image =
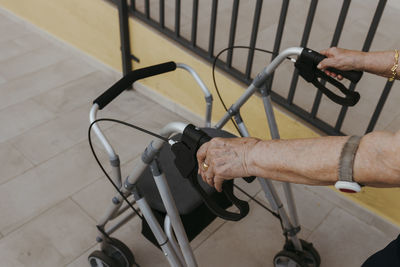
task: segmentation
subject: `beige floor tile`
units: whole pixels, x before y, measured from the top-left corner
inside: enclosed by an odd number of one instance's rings
[[[272,262],[274,255],[282,249],[284,242],[284,238],[281,232],[279,222],[271,215],[267,213],[260,207],[251,202],[250,212],[247,217],[238,222],[227,222],[216,232],[211,236],[196,249],[195,253],[200,266],[272,266]]]
[[[2,63],[0,66],[0,74],[7,80],[11,80],[39,70],[43,68],[48,66],[53,65],[58,62],[71,56],[67,51],[58,47],[51,45],[47,45],[49,46],[44,46],[32,51],[27,52],[19,55],[2,61]]]
[[[50,42],[42,36],[36,33],[34,33],[30,32],[26,34],[14,39],[13,42],[17,44],[18,46],[22,48],[27,49],[27,51],[33,50],[44,46],[51,45],[52,43]]]
[[[327,187],[313,186],[307,186],[307,189],[313,192],[318,195],[322,198],[332,203],[336,206],[346,211],[365,223],[370,225],[376,228],[386,234],[386,236],[390,238],[397,235],[400,231],[398,226],[394,225],[383,218],[375,215],[375,214],[354,202],[347,198],[345,195]]]
[[[127,224],[116,232],[113,236],[126,244],[130,248],[134,255],[138,264],[144,267],[149,267],[168,266],[167,260],[161,250],[157,248],[151,243],[141,235],[141,222],[139,218],[134,218],[131,222]]]
[[[309,238],[317,248],[321,256],[323,266],[360,266],[365,260],[369,256],[378,250],[381,249],[387,245],[391,239],[388,238],[381,232],[359,220],[345,211],[335,208],[318,228],[313,232]]]
[[[261,191],[261,188],[257,180],[253,181],[252,183],[248,183],[242,179],[235,179],[235,185],[239,186],[239,187],[247,193],[254,197],[258,194],[257,193]],[[249,199],[249,197],[236,188],[234,188],[234,194],[240,199],[248,201]]]
[[[108,208],[112,203],[112,198],[118,194],[113,187],[106,177],[102,177],[83,189],[72,196],[72,199],[84,210],[93,218],[97,221],[103,216]]]
[[[87,133],[89,125],[89,105],[84,105],[76,109],[61,115],[48,122],[37,127],[15,138],[11,141],[23,154],[36,164],[43,162],[76,144],[87,139]],[[118,106],[114,106],[109,108],[106,112],[103,112],[105,117],[115,117],[123,120],[127,118],[128,115],[124,114]],[[106,129],[112,126],[111,124],[107,124],[102,125],[102,129]]]
[[[27,52],[33,50],[37,49],[42,46],[46,46],[50,43],[48,41],[36,34],[28,33],[15,39],[0,43],[0,61],[8,59]]]
[[[28,100],[4,109],[0,110],[0,123],[2,126],[0,129],[0,142],[7,141],[13,137],[23,133],[40,124],[49,120],[54,117],[53,113],[44,108],[31,100]]]
[[[77,117],[76,112],[72,112],[50,121],[26,132],[11,140],[14,146],[28,158],[32,162],[36,165],[45,161],[78,143],[79,142],[68,137],[72,135],[71,129],[82,132],[81,137],[85,136],[85,131],[88,124],[88,120],[83,120],[83,116]]]
[[[47,108],[57,114],[65,113],[74,110],[74,109],[83,105],[90,105],[91,102],[115,82],[115,78],[100,71],[96,71],[71,81],[61,86],[43,93],[34,97],[34,100]]]
[[[1,42],[0,45],[0,62],[7,59],[15,56],[25,52],[27,51],[26,48],[24,48],[16,44],[14,40],[8,40],[10,41]]]
[[[1,184],[22,173],[32,167],[34,165],[27,159],[17,150],[9,143],[0,143],[0,160],[1,164],[0,173],[0,184]]]
[[[88,260],[88,256],[94,251],[98,249],[98,246],[96,245],[90,248],[84,253],[82,254],[78,257],[66,265],[66,267],[76,267],[89,266]]]
[[[14,230],[31,218],[37,215],[63,199],[73,194],[94,181],[102,175],[85,141],[76,145],[71,149],[32,169],[0,186],[0,212],[2,215],[2,220],[0,220],[0,230],[3,234],[8,233]],[[103,162],[106,158],[100,158]]]
[[[292,189],[296,208],[300,225],[308,229],[312,230],[316,228],[325,218],[334,207],[333,204],[320,197],[315,193],[307,190],[304,186],[300,185],[296,185],[292,184]],[[274,182],[275,187],[283,204],[288,212],[288,208],[282,185],[280,182]],[[257,198],[270,206],[265,196],[263,191],[257,194]]]
[[[8,41],[19,37],[27,33],[28,31],[24,25],[20,23],[6,23],[4,24],[0,24],[0,34],[1,38],[0,39],[0,43]]]
[[[80,59],[72,58],[44,68],[37,72],[32,73],[0,85],[0,93],[2,96],[0,100],[0,109],[23,101],[64,84],[86,75],[89,73],[94,71],[94,68],[90,66]]]
[[[0,25],[4,25],[12,23],[16,23],[16,21],[11,19],[11,18],[7,16],[4,14],[3,13],[2,9],[0,12]]]
[[[6,266],[36,266],[61,266],[75,258],[83,251],[87,249],[95,243],[94,239],[91,237],[95,235],[95,229],[93,226],[93,221],[79,209],[79,207],[70,200],[66,200],[59,204],[44,213],[39,217],[34,219],[16,231],[1,239],[0,244],[1,249],[0,256],[2,259],[2,264],[9,263],[12,265],[3,265]]]

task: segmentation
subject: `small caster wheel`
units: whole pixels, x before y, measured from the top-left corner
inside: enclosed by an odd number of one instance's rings
[[[321,263],[321,259],[319,254],[315,248],[314,247],[312,243],[307,242],[304,240],[300,239],[303,250],[303,257],[308,266],[313,267],[319,267]]]
[[[302,260],[306,265],[308,267],[319,267],[321,262],[321,259],[319,254],[316,250],[312,244],[304,240],[300,239],[301,244],[303,249],[302,251],[296,251],[292,242],[290,241],[286,244],[285,245],[283,251],[288,251],[297,254]]]
[[[274,266],[277,267],[308,267],[307,263],[305,262],[301,256],[294,252],[285,250],[281,250],[274,258]]]
[[[115,261],[110,257],[103,252],[101,251],[94,251],[88,256],[88,260],[91,267],[119,267],[118,263]]]
[[[133,253],[131,251],[124,243],[117,239],[113,238],[110,238],[106,241],[105,241],[102,247],[102,251],[116,262],[118,267],[128,267],[137,266]]]

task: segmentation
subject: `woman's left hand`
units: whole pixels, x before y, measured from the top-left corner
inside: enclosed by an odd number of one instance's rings
[[[239,177],[247,177],[252,175],[249,164],[249,152],[260,140],[256,138],[213,138],[212,140],[202,145],[197,153],[197,157],[199,169],[199,173],[202,177],[203,181],[216,188],[217,191],[222,192],[222,185],[223,181]]]

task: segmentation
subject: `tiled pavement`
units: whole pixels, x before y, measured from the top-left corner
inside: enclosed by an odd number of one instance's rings
[[[91,101],[101,92],[118,79],[120,74],[35,28],[31,25],[0,9],[0,242],[0,266],[87,266],[87,255],[97,248],[95,224],[109,203],[114,192],[101,173],[90,152],[87,140],[88,114]],[[295,185],[293,188],[302,227],[301,237],[313,243],[322,256],[322,266],[359,266],[368,255],[381,248],[398,234],[399,229],[326,188]],[[217,219],[191,243],[200,266],[272,266],[273,256],[281,249],[284,240],[277,220],[250,200],[251,211],[248,217],[237,223],[227,222]],[[171,121],[188,121],[182,117],[157,104],[141,93],[130,91],[121,96],[102,113],[106,116],[134,122],[148,129],[156,130]],[[167,266],[162,254],[140,235],[140,220],[136,218],[114,234],[131,248],[141,266]],[[106,131],[121,157],[125,174],[150,138],[134,131],[112,125],[105,125]],[[261,201],[266,201],[256,183],[244,187]],[[157,98],[156,101],[167,104],[166,100]],[[176,112],[178,107],[168,103]],[[105,162],[106,156],[101,153],[101,159]],[[282,188],[277,184],[278,192]]]

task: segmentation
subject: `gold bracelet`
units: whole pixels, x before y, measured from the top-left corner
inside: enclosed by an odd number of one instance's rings
[[[392,68],[391,67],[392,76],[388,79],[390,82],[394,81],[397,75],[397,71],[398,65],[399,54],[397,49],[395,49],[395,62]]]

